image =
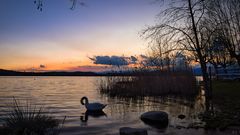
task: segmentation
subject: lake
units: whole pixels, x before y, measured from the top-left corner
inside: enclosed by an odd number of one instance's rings
[[[24,105],[27,101],[34,105],[43,106],[49,114],[59,119],[63,119],[66,115],[66,119],[61,135],[65,135],[69,134],[74,135],[112,135],[119,134],[119,128],[124,127],[147,128],[149,135],[156,135],[160,134],[173,135],[189,135],[193,134],[198,135],[216,134],[224,134],[226,133],[215,131],[206,131],[202,129],[194,129],[196,128],[185,129],[195,124],[202,125],[203,123],[198,118],[198,114],[205,111],[205,105],[204,96],[199,95],[194,102],[192,102],[182,99],[173,99],[169,98],[165,99],[157,98],[154,99],[150,98],[144,98],[144,100],[130,100],[115,98],[111,98],[106,95],[103,95],[98,91],[97,86],[99,79],[104,79],[104,77],[0,77],[0,117],[4,117],[6,113],[8,113],[9,106],[13,101],[13,96]],[[166,111],[169,115],[170,122],[168,127],[165,129],[158,129],[144,124],[139,118],[142,113],[153,110],[160,111]],[[103,113],[98,115],[85,114],[86,110],[85,107],[80,104],[80,98],[86,96],[89,98],[90,102],[97,101],[108,104]],[[185,119],[181,120],[177,117],[180,113],[186,115]],[[1,120],[0,124],[2,124]]]

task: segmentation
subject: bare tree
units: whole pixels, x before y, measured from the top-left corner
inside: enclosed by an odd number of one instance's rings
[[[219,39],[225,46],[227,50],[228,50],[231,57],[236,59],[238,63],[239,67],[240,65],[240,1],[238,0],[211,0],[208,7],[211,10],[208,10],[208,21],[214,29],[218,29],[218,32],[220,36]]]
[[[75,9],[78,4],[81,6],[86,6],[86,3],[81,0],[68,0],[71,2],[71,6],[70,9],[73,10]],[[42,11],[43,9],[43,4],[44,0],[34,0],[34,1],[35,6],[36,4],[37,10]]]
[[[225,46],[224,42],[222,42],[220,34],[219,37],[214,38],[213,42],[210,44],[209,48],[208,52],[209,50],[209,62],[214,66],[216,74],[218,74],[218,68],[219,66],[223,68],[225,73],[227,73],[227,69],[226,68],[231,65],[235,63],[235,61],[231,57],[226,47]]]
[[[34,4],[36,5],[37,9],[37,10],[42,11],[43,5],[43,0],[34,0]]]
[[[208,32],[208,28],[204,26],[205,20],[206,7],[207,1],[201,0],[183,0],[178,2],[172,1],[168,3],[168,7],[162,11],[159,15],[160,21],[159,19],[160,24],[153,26],[149,27],[143,31],[143,35],[147,38],[152,38],[150,39],[162,41],[162,46],[168,46],[170,49],[167,51],[181,50],[188,51],[194,56],[196,61],[200,63],[201,67],[206,95],[210,96],[209,86],[208,82],[209,82],[207,71],[207,67],[206,65],[208,57],[206,51],[207,46],[211,37],[209,36],[205,36],[205,33]],[[212,35],[210,31],[208,35]]]
[[[169,54],[172,52],[167,50],[170,50],[169,46],[162,46],[164,45],[160,43],[162,42],[158,40],[156,40],[154,44],[150,46],[150,55],[149,53],[151,61],[154,63],[154,67],[155,66],[161,71],[166,70],[166,68],[169,72],[170,71],[171,65],[171,61],[170,56],[174,55],[173,54]]]

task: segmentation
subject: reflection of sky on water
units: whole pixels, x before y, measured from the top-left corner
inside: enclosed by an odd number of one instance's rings
[[[100,77],[36,77],[36,79],[33,77],[0,77],[0,116],[3,117],[6,112],[7,108],[6,104],[10,104],[12,101],[12,97],[15,96],[20,102],[25,103],[26,99],[30,99],[35,104],[44,106],[48,112],[60,119],[62,119],[67,115],[62,134],[69,134],[73,135],[76,134],[80,135],[89,134],[87,135],[96,134],[100,135],[103,134],[118,134],[119,127],[127,127],[125,126],[140,128],[147,128],[150,135],[154,135],[163,132],[166,134],[189,134],[196,131],[194,129],[186,130],[177,128],[182,127],[186,127],[193,123],[200,122],[197,116],[199,112],[203,112],[205,109],[204,102],[205,102],[203,97],[199,96],[194,103],[186,100],[176,99],[171,98],[167,99],[155,98],[156,99],[146,98],[143,100],[127,100],[115,98],[110,98],[100,94],[96,89],[96,82]],[[170,123],[168,128],[164,131],[153,128],[144,124],[139,118],[141,114],[147,111],[152,111],[154,110],[158,111],[161,110],[166,111],[169,115]],[[99,117],[93,114],[87,114],[85,107],[81,105],[79,101],[82,96],[86,96],[89,98],[89,102],[98,101],[109,105],[104,110],[105,115],[99,115]],[[186,115],[185,119],[181,120],[177,117],[180,113]],[[86,119],[86,115],[88,115],[88,120],[84,122],[80,120],[83,115]],[[197,130],[199,135],[205,134],[204,130]]]

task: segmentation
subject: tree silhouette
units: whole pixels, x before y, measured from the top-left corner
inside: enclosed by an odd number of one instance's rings
[[[81,6],[86,6],[86,3],[80,0],[68,0],[72,3],[70,9],[73,10],[75,9],[78,4]],[[34,0],[34,1],[35,6],[36,4],[37,10],[42,11],[43,9],[43,1],[45,0]]]
[[[238,0],[212,0],[209,4],[208,16],[209,24],[211,24],[211,28],[213,29],[217,29],[219,34],[220,36],[221,34],[221,40],[226,48],[228,50],[231,57],[236,59],[238,63],[239,67],[240,65],[240,7],[240,1]]]
[[[165,52],[180,50],[188,52],[193,56],[194,56],[196,61],[198,61],[201,66],[203,77],[205,91],[208,98],[211,94],[209,87],[209,80],[207,70],[207,66],[206,64],[208,59],[206,50],[208,46],[209,40],[211,40],[212,31],[208,31],[208,29],[205,25],[205,14],[207,9],[206,6],[208,3],[208,1],[200,0],[184,0],[180,1],[170,1],[167,8],[162,11],[159,15],[160,23],[154,26],[149,27],[143,31],[143,35],[148,39],[160,41],[162,48],[170,48]],[[205,36],[207,32],[208,36]]]

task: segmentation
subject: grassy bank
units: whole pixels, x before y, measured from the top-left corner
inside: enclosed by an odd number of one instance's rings
[[[219,100],[224,100],[222,99],[231,100],[235,99],[239,101],[240,101],[240,82],[238,81],[213,81],[213,91],[214,99]]]
[[[236,126],[240,128],[240,82],[238,81],[213,81],[213,98],[211,102],[210,100],[210,105],[211,107],[209,111],[205,113],[203,119],[206,123],[206,128],[215,129],[219,128],[219,129],[223,130],[228,128],[229,127]]]

